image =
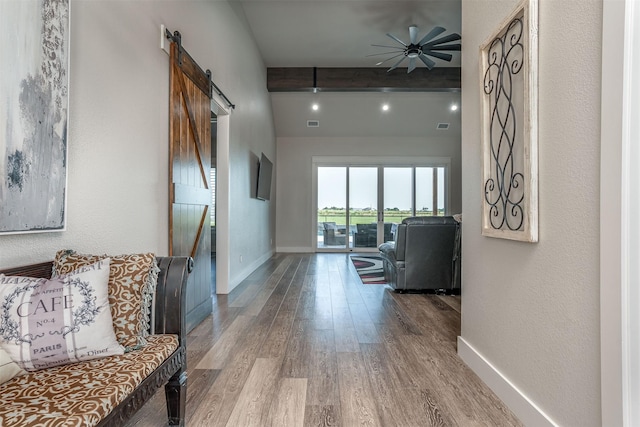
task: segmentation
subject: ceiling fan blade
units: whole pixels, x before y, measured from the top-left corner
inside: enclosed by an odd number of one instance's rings
[[[392,51],[390,52],[385,52],[373,54],[366,55],[365,57],[369,57],[382,55],[397,54],[402,54],[405,52],[401,51]]]
[[[416,58],[414,57],[410,58],[409,57],[409,61],[407,73],[411,73],[416,67]]]
[[[390,33],[386,33],[386,35],[396,41],[402,45],[406,47],[407,45],[402,41],[398,38],[392,34]]]
[[[431,48],[429,47],[433,46],[453,41],[460,40],[461,38],[460,34],[455,33],[442,37],[442,38],[431,41],[425,44],[424,47]]]
[[[402,53],[399,54],[394,56],[393,56],[384,60],[380,62],[376,63],[376,66],[383,64],[383,63],[398,57],[404,54]]]
[[[420,55],[419,58],[426,66],[429,70],[432,70],[435,65],[435,62],[429,58],[423,55]]]
[[[381,45],[375,44],[370,45],[376,47],[392,48],[390,49],[404,50],[404,48],[403,47],[395,46]]]
[[[404,57],[402,58],[398,61],[390,68],[386,71],[389,72],[397,68],[404,59]]]
[[[427,49],[432,51],[437,50],[461,51],[461,46],[458,42],[458,44],[450,44],[446,45],[432,46]]]
[[[411,25],[409,28],[410,42],[412,44],[416,44],[418,35],[418,27],[414,25]]]
[[[425,51],[424,50],[423,55],[427,55],[444,60],[450,62],[452,59],[452,55],[450,54],[438,52],[430,51]]]
[[[442,27],[436,26],[419,41],[418,45],[422,46],[423,44],[447,30]]]

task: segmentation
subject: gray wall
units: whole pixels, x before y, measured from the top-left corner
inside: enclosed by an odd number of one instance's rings
[[[251,196],[253,162],[263,152],[275,158],[275,140],[271,106],[265,87],[266,70],[245,25],[242,13],[225,1],[71,1],[71,45],[68,201],[67,232],[0,236],[0,268],[51,259],[59,248],[74,248],[80,251],[118,253],[134,251],[152,251],[165,256],[168,251],[168,114],[169,57],[160,47],[160,25],[165,24],[171,31],[180,30],[185,47],[203,68],[211,68],[214,80],[237,105],[229,119],[230,148],[229,259],[229,279],[231,286],[249,273],[251,263],[269,256],[275,231],[275,203],[260,202]],[[244,256],[244,265],[239,262],[239,254]]]
[[[393,156],[422,157],[447,157],[451,158],[450,187],[451,200],[450,205],[451,212],[461,212],[461,198],[460,141],[459,137],[441,138],[373,138],[369,137],[331,138],[290,138],[278,137],[277,142],[277,189],[278,194],[277,209],[277,251],[313,251],[312,231],[314,214],[312,210],[312,156],[370,156],[389,157]]]
[[[478,1],[463,0],[463,24],[462,127],[463,245],[462,344],[473,348],[480,367],[474,368],[485,378],[494,369],[511,382],[513,395],[519,390],[552,420],[563,426],[599,426],[601,418],[600,402],[599,229],[600,103],[601,71],[602,1],[590,0],[540,1],[539,22],[539,183],[540,242],[533,244],[481,237],[480,179],[481,173],[479,93],[478,47],[521,1],[517,0]],[[516,414],[530,425],[542,425],[521,410]],[[508,394],[502,394],[503,400],[512,399]]]

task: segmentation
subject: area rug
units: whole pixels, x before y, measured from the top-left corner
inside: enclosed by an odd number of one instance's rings
[[[352,255],[351,259],[358,274],[364,284],[386,284],[383,271],[383,262],[381,257],[373,255],[369,256],[359,255],[358,256]]]

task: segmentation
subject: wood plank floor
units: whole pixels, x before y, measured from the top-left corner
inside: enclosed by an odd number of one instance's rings
[[[262,266],[228,295],[219,295],[214,300],[213,314],[188,335],[188,371],[187,426],[285,426],[521,426],[520,422],[456,355],[456,339],[460,332],[460,297],[394,293],[388,286],[362,284],[347,254],[278,254]],[[166,424],[164,393],[162,389],[127,425],[132,426],[158,426]]]

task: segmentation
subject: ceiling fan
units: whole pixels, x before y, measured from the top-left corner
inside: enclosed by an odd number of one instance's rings
[[[380,65],[395,58],[401,57],[387,72],[394,70],[408,57],[409,61],[407,73],[411,73],[416,68],[418,59],[422,61],[430,71],[436,64],[429,56],[451,62],[452,54],[440,52],[443,51],[460,51],[461,47],[460,43],[446,44],[453,41],[460,40],[461,36],[455,33],[436,39],[434,38],[446,31],[443,27],[436,26],[428,33],[418,41],[418,35],[419,31],[417,26],[411,25],[409,28],[409,43],[404,42],[390,33],[385,34],[402,46],[391,46],[374,44],[371,46],[389,48],[394,50],[387,52],[370,55],[367,56],[394,54],[396,55],[375,64]]]

